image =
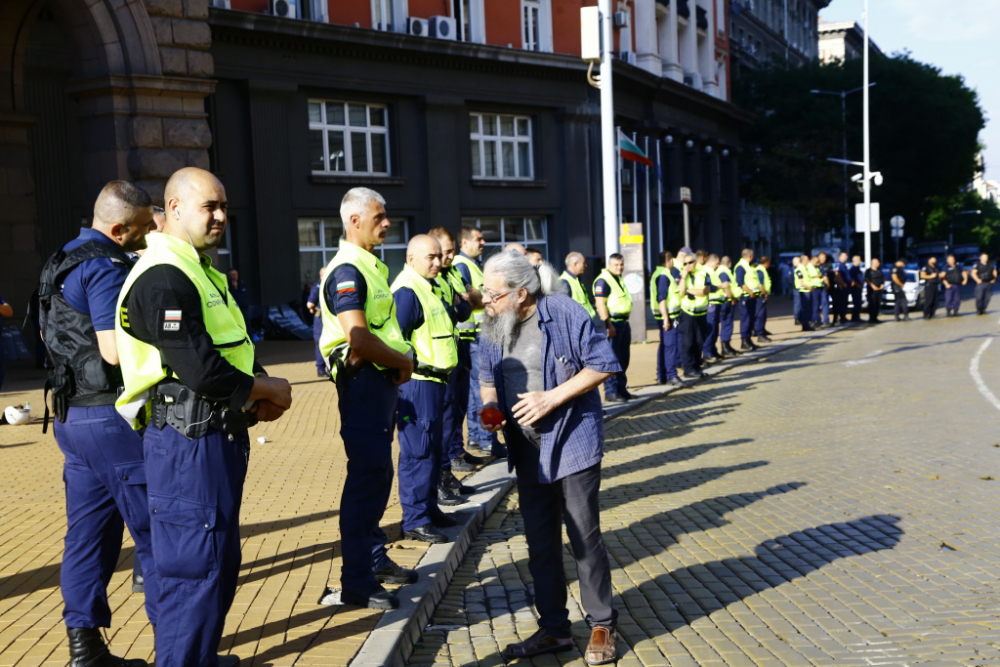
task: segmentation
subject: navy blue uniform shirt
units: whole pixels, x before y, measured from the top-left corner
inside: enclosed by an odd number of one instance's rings
[[[335,268],[333,274],[326,282],[324,293],[325,307],[329,308],[329,312],[335,315],[339,313],[355,310],[364,310],[367,294],[367,284],[360,270],[349,264],[342,264]]]
[[[118,298],[130,268],[124,264],[104,257],[87,260],[78,265],[67,275],[62,288],[62,294],[71,307],[81,313],[88,314],[91,318],[95,331],[114,330]],[[78,237],[64,246],[64,251],[70,251],[89,241],[97,241],[113,247],[118,247],[115,242],[102,233],[91,228],[82,228]]]

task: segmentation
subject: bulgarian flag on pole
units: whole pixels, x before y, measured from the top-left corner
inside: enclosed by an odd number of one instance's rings
[[[638,146],[623,133],[618,130],[619,148],[621,158],[639,163],[649,167],[655,167],[654,164]]]

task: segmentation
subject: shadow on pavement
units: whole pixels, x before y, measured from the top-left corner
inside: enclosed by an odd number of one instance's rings
[[[755,469],[768,465],[769,461],[753,461],[733,465],[708,467],[655,476],[653,478],[602,489],[599,500],[601,511],[605,512],[616,507],[651,496],[669,493],[675,493],[692,489],[731,473]]]
[[[608,466],[602,467],[602,480],[606,480],[612,477],[633,472],[637,470],[653,468],[670,463],[676,463],[692,459],[720,447],[736,446],[753,442],[753,438],[741,438],[721,442],[687,446],[660,452]],[[662,438],[662,431],[656,433]],[[623,442],[620,446],[629,446]]]

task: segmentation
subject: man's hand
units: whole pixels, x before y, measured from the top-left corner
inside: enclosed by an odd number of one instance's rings
[[[410,381],[412,374],[415,369],[415,363],[411,358],[408,366],[398,369],[398,373],[394,377],[393,381],[395,385],[400,386]]]
[[[670,331],[672,326],[671,322],[669,318],[664,318],[663,321],[663,325],[662,327],[664,331]]]
[[[477,413],[480,418],[480,426],[489,433],[496,433],[502,430],[505,425],[508,422],[504,419],[499,425],[487,424],[482,420],[482,416],[486,408],[494,408],[499,409],[497,402],[491,402],[484,405]]]
[[[607,323],[607,337],[612,338],[616,336],[616,331],[614,326],[610,320]]]
[[[250,412],[256,415],[258,421],[263,422],[275,421],[283,415],[285,410],[270,401],[266,399],[260,399],[251,407]]]
[[[514,418],[522,425],[530,425],[553,411],[561,403],[548,391],[536,391],[518,394],[519,401],[512,408]]]
[[[283,411],[289,409],[292,403],[291,386],[287,380],[281,378],[265,377],[255,377],[254,384],[249,400],[254,401],[267,400]]]

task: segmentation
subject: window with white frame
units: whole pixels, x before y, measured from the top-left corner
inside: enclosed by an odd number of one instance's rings
[[[551,0],[521,0],[522,38],[522,47],[526,50],[552,52],[552,33]]]
[[[474,178],[491,179],[522,179],[526,180],[534,178],[532,135],[532,119],[527,116],[522,116],[480,113],[471,113],[470,118],[470,130],[472,173]]]
[[[318,278],[319,269],[327,265],[336,253],[343,237],[343,225],[339,215],[329,217],[320,217],[298,218],[298,224],[300,255],[300,279],[303,284],[310,284]],[[405,219],[391,219],[385,242],[372,251],[388,266],[391,279],[401,270],[406,260],[406,249],[409,239],[409,221]]]
[[[312,99],[308,103],[309,129],[309,155],[311,170],[315,174],[390,175],[390,160],[388,138],[388,108],[384,105]]]
[[[393,0],[372,0],[372,27],[377,30],[386,31],[392,31],[394,24]]]
[[[484,0],[451,0],[452,8],[451,16],[456,19],[458,26],[458,37],[460,41],[479,43],[485,43],[484,10]]]
[[[544,258],[548,260],[547,234],[547,218],[539,216],[512,216],[492,217],[480,216],[482,217],[462,217],[462,225],[480,228],[483,235],[485,243],[483,260],[501,251],[506,244],[515,242],[520,243],[529,249],[533,248],[539,250]]]

